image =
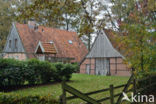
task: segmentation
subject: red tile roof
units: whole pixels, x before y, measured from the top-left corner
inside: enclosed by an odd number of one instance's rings
[[[64,30],[57,29],[48,27],[40,26],[39,25],[37,30],[35,30],[31,28],[26,24],[22,24],[16,23],[16,27],[18,32],[21,39],[26,52],[29,53],[35,53],[35,50],[39,41],[44,42],[48,42],[53,41],[56,47],[58,54],[57,52],[56,57],[62,57],[71,58],[75,58],[74,62],[79,62],[84,58],[87,53],[88,52],[86,47],[78,37],[78,36],[75,32],[71,32]],[[29,58],[35,57],[32,55],[28,55]],[[72,44],[69,43],[70,39],[72,43]]]
[[[47,42],[43,43],[44,42],[39,42],[37,48],[36,46],[37,50],[35,53],[39,54],[43,53],[42,54],[44,53],[45,54],[56,54],[57,53],[56,48],[54,44],[54,43]],[[41,48],[42,46],[43,50]]]
[[[53,43],[42,43],[43,47],[45,51],[44,53],[51,54],[56,54],[57,53],[55,47]]]

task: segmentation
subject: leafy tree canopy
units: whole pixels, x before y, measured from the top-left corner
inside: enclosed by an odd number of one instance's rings
[[[118,41],[120,41],[120,44],[124,44],[123,47],[121,47],[126,57],[127,61],[131,63],[132,67],[134,67],[138,72],[143,71],[149,71],[149,70],[151,67],[152,60],[155,60],[153,56],[152,55],[154,52],[155,48],[151,48],[156,42],[156,2],[153,2],[156,0],[115,0],[111,3],[113,3],[112,11],[115,16],[114,17],[118,24],[117,29],[118,27],[118,34],[119,36]]]

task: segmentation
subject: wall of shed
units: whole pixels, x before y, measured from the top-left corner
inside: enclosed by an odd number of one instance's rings
[[[22,53],[7,53],[5,54],[4,54],[3,58],[11,58],[21,60],[26,60],[27,58],[26,54]]]
[[[91,68],[90,73],[91,74],[95,74],[95,59],[85,59],[81,65],[80,66],[80,73],[82,73],[86,74],[86,66],[87,64],[90,65]]]
[[[110,58],[110,71],[111,75],[124,76],[130,76],[131,74],[131,72],[129,68],[127,67],[129,66],[124,63],[122,58]]]
[[[115,76],[130,76],[131,74],[130,70],[127,66],[126,63],[125,65],[122,58],[110,58],[110,75]],[[90,59],[86,58],[80,66],[80,73],[86,74],[86,65],[88,64],[92,65],[91,66],[90,74],[95,74],[95,69],[96,71],[95,67],[96,63],[95,64],[95,59],[94,58]]]

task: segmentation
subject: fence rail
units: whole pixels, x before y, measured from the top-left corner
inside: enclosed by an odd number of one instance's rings
[[[123,88],[126,84],[121,85],[117,86],[110,85],[109,88],[107,88],[99,90],[86,93],[83,93],[72,87],[65,83],[65,81],[62,82],[62,87],[63,93],[60,97],[60,104],[67,104],[67,100],[71,100],[74,99],[79,98],[87,102],[87,103],[94,104],[99,104],[104,101],[109,100],[110,100],[111,104],[114,104],[114,98],[119,96],[123,93],[114,94],[115,90],[121,88]],[[106,92],[109,91],[110,95],[111,96],[107,97],[97,100],[90,97],[88,96],[91,95],[96,94],[104,92]],[[73,96],[66,97],[66,92],[71,93]]]
[[[107,88],[99,90],[86,93],[83,93],[65,83],[65,81],[62,82],[62,87],[63,93],[60,97],[60,104],[67,104],[67,100],[70,100],[79,98],[87,102],[87,104],[101,104],[101,102],[108,100],[110,100],[110,104],[121,104],[122,101],[121,100],[123,96],[123,92],[127,93],[129,92],[133,92],[135,94],[139,92],[145,91],[148,88],[150,88],[154,86],[156,87],[156,82],[152,81],[152,78],[156,76],[154,76],[146,77],[142,79],[136,80],[134,75],[133,73],[126,84],[124,84],[116,86],[110,85],[109,88]],[[90,97],[90,95],[96,94],[104,92],[106,92],[109,91],[110,95],[110,96],[103,98],[97,100]],[[143,87],[138,86],[138,82],[140,82],[141,81],[149,83]],[[117,94],[114,93],[116,89],[120,89],[118,88],[123,88],[122,92],[117,93]],[[71,96],[67,97],[66,94],[67,92],[73,95],[74,96]],[[118,97],[117,102],[114,101],[116,97]],[[129,88],[131,84],[132,86],[132,87],[130,90]]]

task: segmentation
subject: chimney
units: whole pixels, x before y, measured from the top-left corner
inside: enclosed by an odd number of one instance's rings
[[[44,29],[42,27],[42,32],[44,32]]]

